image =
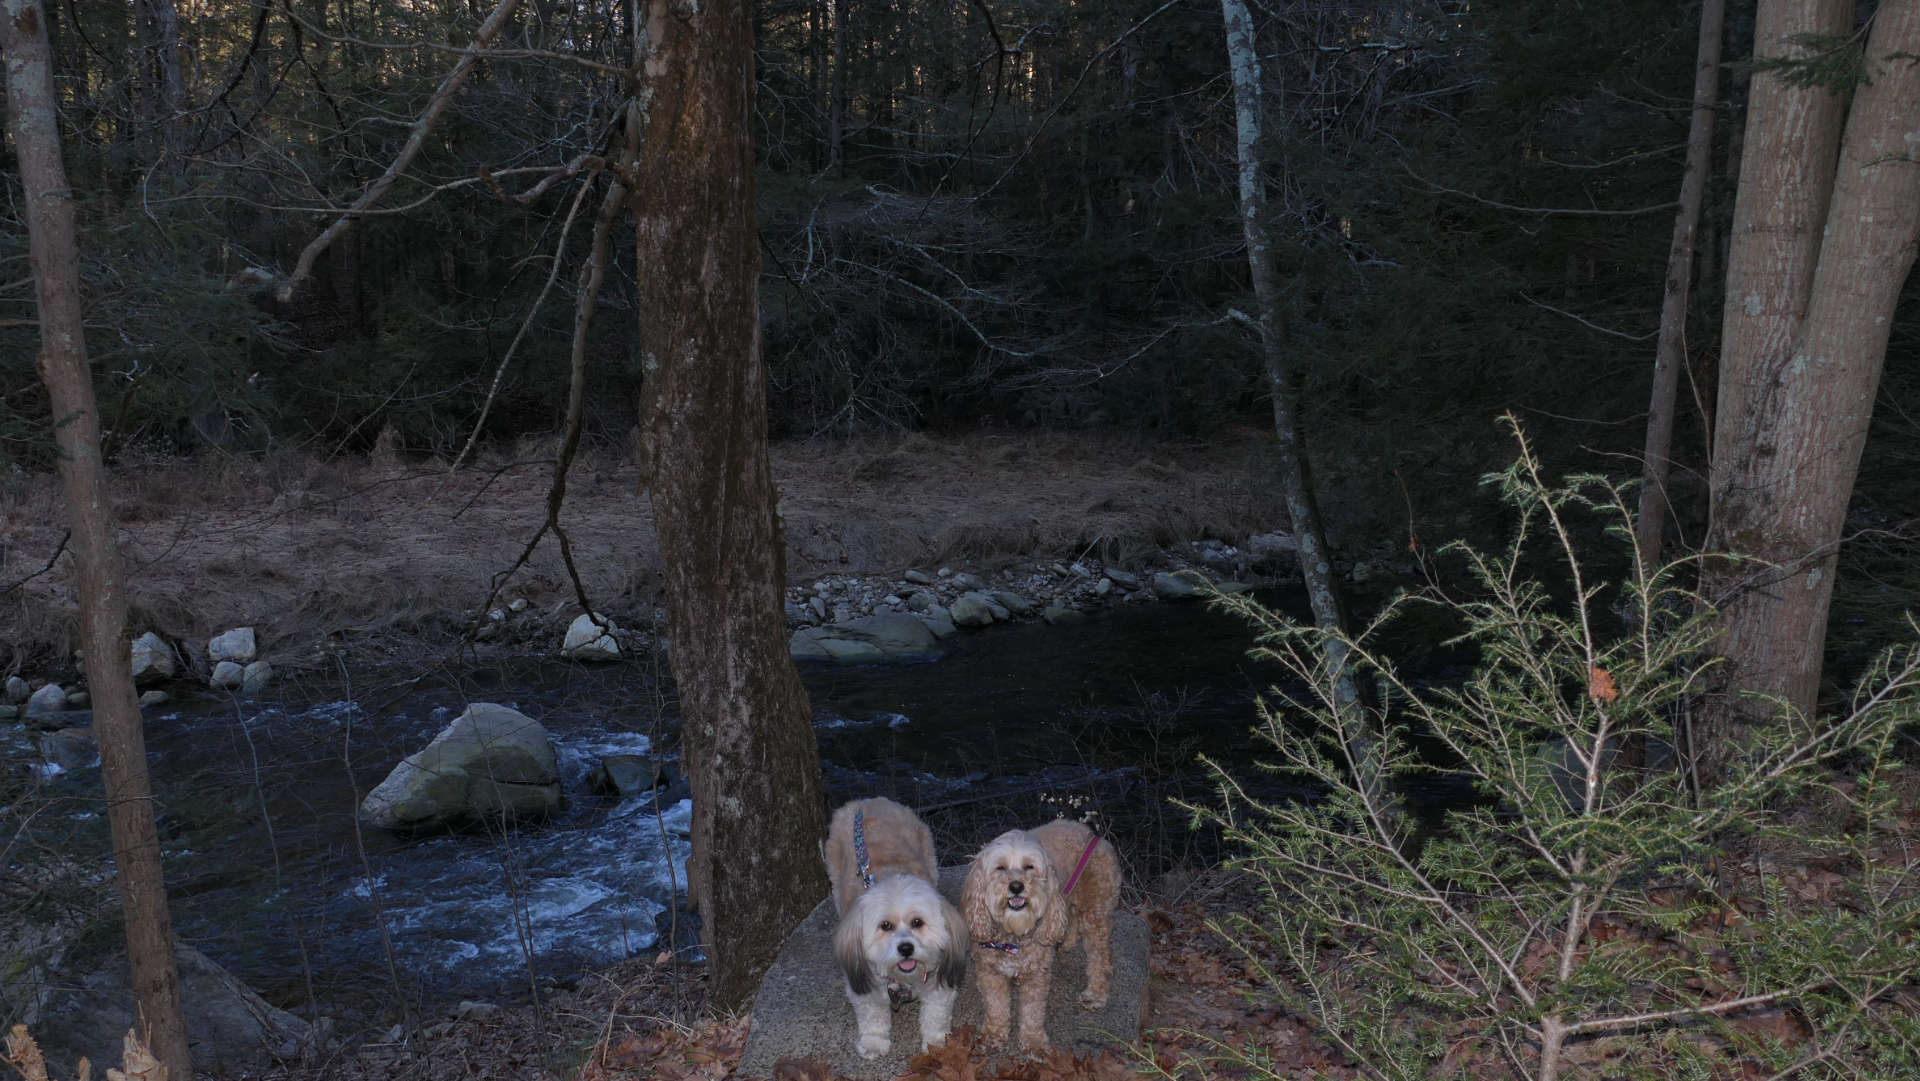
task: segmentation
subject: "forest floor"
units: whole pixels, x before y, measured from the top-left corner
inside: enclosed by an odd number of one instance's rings
[[[363,1044],[320,1062],[276,1072],[274,1081],[474,1081],[721,1081],[733,1074],[745,1046],[751,1015],[717,1013],[706,1002],[704,967],[675,964],[663,956],[629,961],[543,1003],[424,1023],[405,1044]],[[1075,1055],[1056,1050],[1037,1058],[982,1047],[973,1028],[958,1029],[943,1050],[917,1057],[900,1081],[1118,1081],[1160,1073],[1192,1080],[1242,1075],[1202,1066],[1224,1044],[1262,1051],[1288,1063],[1285,1076],[1350,1077],[1337,1054],[1315,1040],[1310,1029],[1271,1002],[1233,942],[1208,924],[1252,905],[1243,880],[1218,871],[1165,877],[1139,906],[1152,931],[1152,973],[1143,1038],[1128,1047]],[[837,1076],[826,1063],[808,1058],[778,1062],[774,1081],[833,1081]]]
[[[449,475],[443,463],[328,459],[312,456],[133,463],[118,470],[114,499],[129,559],[134,625],[189,642],[242,623],[255,626],[277,667],[329,655],[371,661],[424,657],[451,645],[540,528],[550,476],[550,450],[531,444]],[[1182,539],[1238,540],[1284,525],[1265,432],[1244,428],[1205,443],[1147,443],[1105,436],[989,433],[955,437],[777,445],[772,452],[787,533],[789,581],[947,566],[984,572],[1028,559],[1090,556],[1117,566],[1142,566]],[[277,1073],[279,1081],[371,1081],[375,1078],[614,1081],[721,1081],[739,1061],[749,1018],[715,1013],[707,1000],[703,968],[662,956],[630,960],[532,1004],[417,1020],[402,1039],[354,1043],[325,1060]],[[1282,1008],[1236,940],[1214,928],[1258,903],[1249,881],[1223,869],[1182,868],[1141,886],[1138,910],[1153,931],[1147,1033],[1132,1047],[1092,1056],[1010,1060],[987,1052],[963,1029],[944,1051],[915,1060],[909,1081],[1114,1081],[1126,1075],[1177,1079],[1249,1076],[1248,1058],[1273,1062],[1272,1076],[1349,1078],[1355,1069],[1302,1018]],[[0,644],[0,674],[49,672],[72,664],[74,593],[63,549],[64,509],[52,477],[0,473]],[[573,469],[563,518],[589,596],[616,617],[658,605],[660,573],[648,507],[630,456],[603,446],[586,451]],[[1410,528],[1427,543],[1480,521],[1469,468],[1453,483],[1413,490],[1406,517],[1376,513],[1381,493],[1334,486],[1329,515],[1353,556],[1405,549]],[[578,603],[551,537],[512,578],[508,592],[556,614]],[[1824,904],[1845,878],[1803,859],[1788,866],[1809,904]],[[1920,768],[1906,768],[1898,840],[1920,845]],[[1771,1010],[1751,1020],[1762,1038],[1801,1040],[1788,1011]],[[832,1081],[823,1063],[785,1063],[777,1081]],[[1499,1074],[1493,1061],[1455,1064],[1471,1077]]]
[[[551,477],[551,447],[527,445],[449,473],[444,464],[286,455],[261,460],[215,457],[124,463],[116,467],[113,506],[121,524],[134,626],[189,643],[238,625],[253,625],[276,667],[298,666],[320,646],[383,659],[451,641],[541,529]],[[1205,537],[1232,542],[1286,525],[1272,477],[1270,435],[1242,428],[1205,443],[1146,443],[1101,435],[980,434],[938,439],[918,436],[850,443],[784,443],[772,448],[793,584],[828,574],[897,574],[911,567],[987,570],[1024,558],[1093,556],[1116,565],[1137,564],[1170,543]],[[61,558],[66,514],[53,476],[0,474],[0,641],[12,644],[11,658],[0,652],[0,672],[58,668],[75,644],[72,560]],[[659,604],[661,578],[650,510],[630,455],[603,446],[583,451],[571,471],[562,519],[587,596],[615,618]],[[541,611],[579,604],[553,537],[547,534],[505,588]]]

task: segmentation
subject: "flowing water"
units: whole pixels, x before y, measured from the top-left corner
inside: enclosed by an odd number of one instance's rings
[[[463,999],[510,1000],[628,956],[646,955],[695,938],[676,901],[683,884],[689,814],[683,784],[656,801],[591,795],[584,778],[602,754],[672,754],[677,735],[670,686],[647,660],[592,668],[529,660],[420,675],[286,683],[278,701],[197,700],[147,720],[177,930],[276,1003],[373,1023],[406,1005],[433,1010]],[[1241,767],[1251,759],[1252,698],[1276,676],[1245,657],[1252,637],[1244,622],[1199,606],[1127,605],[1072,626],[1017,625],[962,636],[934,663],[805,668],[829,801],[882,793],[922,809],[949,864],[1008,826],[1032,824],[1055,812],[1098,812],[1136,878],[1216,854],[1168,799],[1207,799],[1212,784],[1194,759],[1202,750]],[[568,802],[550,822],[510,830],[404,837],[357,825],[356,803],[402,757],[420,748],[470,701],[501,701],[542,721],[557,743]],[[85,770],[61,782],[97,786],[97,771]],[[1269,795],[1300,796],[1266,774]]]

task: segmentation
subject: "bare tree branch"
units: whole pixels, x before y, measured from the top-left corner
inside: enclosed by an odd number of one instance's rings
[[[426,108],[413,125],[407,142],[386,171],[369,186],[358,201],[302,250],[290,278],[279,288],[278,297],[282,303],[291,301],[295,291],[310,276],[314,262],[355,220],[378,202],[422,149],[433,127],[470,75],[481,51],[496,37],[518,5],[519,0],[499,0],[497,6],[477,31],[470,46],[430,99]]]

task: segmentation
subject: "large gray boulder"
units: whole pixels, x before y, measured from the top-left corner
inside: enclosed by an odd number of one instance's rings
[[[17,869],[23,886],[30,887],[38,902],[14,912],[0,943],[0,1020],[27,1025],[55,1069],[51,1076],[67,1076],[81,1056],[99,1064],[119,1063],[124,1033],[136,1026],[120,908],[110,863],[69,860],[56,853]],[[271,1006],[197,950],[180,943],[175,957],[195,1073],[231,1077],[259,1074],[279,1062],[303,1059],[328,1047],[331,1021],[306,1022]]]
[[[563,640],[562,653],[571,658],[588,661],[609,661],[618,659],[620,652],[619,646],[610,632],[619,629],[609,617],[599,616],[605,627],[592,614],[582,613],[572,621]]]
[[[790,641],[790,652],[795,660],[831,660],[846,663],[864,663],[891,660],[925,660],[940,656],[936,636],[923,619],[909,612],[883,612],[823,627],[804,627],[795,632]]]
[[[61,728],[43,734],[39,737],[38,746],[46,762],[63,770],[73,770],[85,768],[98,762],[99,750],[90,728]]]
[[[241,677],[241,692],[248,697],[257,696],[264,692],[274,678],[275,673],[270,663],[264,660],[257,660],[244,666]]]
[[[171,646],[157,633],[150,631],[133,640],[130,649],[132,677],[137,686],[172,679],[177,671],[177,659]]]
[[[273,1006],[194,947],[178,943],[175,958],[195,1074],[226,1076],[257,1074],[280,1064],[303,1061],[330,1047],[330,1021],[313,1024]],[[125,1032],[137,1028],[134,997],[124,952],[108,952],[80,971],[63,972],[32,1030],[48,1060],[66,1069],[83,1056],[96,1063],[119,1063]]]
[[[1298,545],[1293,535],[1289,532],[1274,531],[1249,537],[1244,546],[1257,562],[1292,562],[1297,559]]]
[[[1151,580],[1151,589],[1155,596],[1163,601],[1176,601],[1197,599],[1207,594],[1213,588],[1209,579],[1201,572],[1190,568],[1175,571],[1156,573]]]
[[[475,702],[422,750],[404,760],[362,801],[361,812],[370,823],[389,829],[414,830],[467,824],[478,820],[544,816],[558,809],[562,801],[557,760],[548,732],[537,721],[504,705]]]
[[[985,627],[1000,617],[995,610],[1004,614],[1006,610],[980,592],[972,591],[958,596],[950,606],[951,619],[956,625],[964,627]]]
[[[64,689],[55,683],[49,683],[34,691],[27,699],[24,712],[27,717],[47,716],[67,710],[68,706],[68,697]]]
[[[210,662],[217,664],[223,661],[230,661],[243,666],[257,659],[257,643],[254,628],[249,626],[229,630],[211,639],[208,648]]]
[[[635,754],[611,754],[602,757],[587,777],[587,785],[592,791],[624,798],[632,798],[653,790],[663,782],[663,767],[659,762]]]

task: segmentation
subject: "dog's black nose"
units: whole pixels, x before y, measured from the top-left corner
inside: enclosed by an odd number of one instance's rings
[[[1024,883],[1018,880],[1008,883],[1008,889],[1010,893],[1017,895],[1022,893],[1024,889]]]
[[[914,952],[914,944],[910,941],[901,941],[897,946],[897,951],[902,958],[911,957]]]

